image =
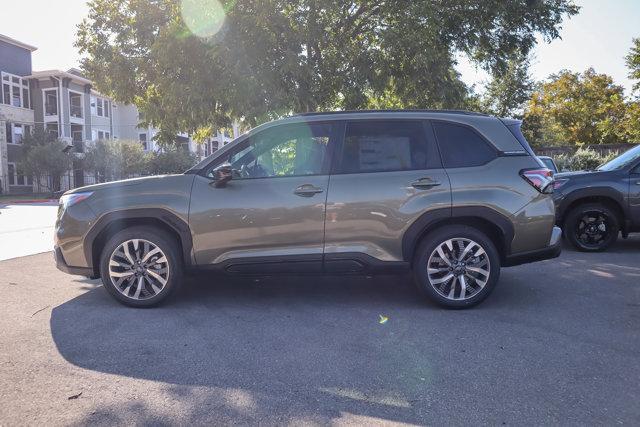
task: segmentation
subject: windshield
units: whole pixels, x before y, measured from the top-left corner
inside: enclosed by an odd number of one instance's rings
[[[596,170],[602,171],[606,171],[619,170],[624,168],[628,166],[638,160],[640,160],[640,145],[629,150],[624,153],[601,166]]]

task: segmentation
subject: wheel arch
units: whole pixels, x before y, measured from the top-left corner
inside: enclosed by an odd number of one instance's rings
[[[588,203],[601,203],[612,209],[617,213],[619,222],[622,228],[626,228],[627,211],[622,196],[614,190],[606,187],[595,187],[575,191],[569,194],[564,200],[560,209],[560,214],[557,219],[557,223],[561,225],[563,224],[568,213],[575,208],[580,205]]]
[[[179,251],[182,255],[182,261],[185,266],[191,265],[192,237],[187,223],[176,215],[164,209],[157,209],[136,209],[112,212],[101,217],[94,225],[84,238],[84,251],[87,262],[95,274],[99,274],[99,264],[100,250],[111,236],[120,231],[135,226],[153,227],[168,233],[176,242],[180,246]]]
[[[402,247],[404,260],[412,263],[415,251],[422,240],[426,235],[435,230],[448,225],[466,225],[478,229],[486,234],[494,244],[500,255],[502,261],[511,253],[511,245],[514,235],[514,228],[512,222],[505,216],[490,208],[484,207],[460,207],[451,209],[449,216],[443,212],[428,212],[419,217],[409,228],[403,237]]]

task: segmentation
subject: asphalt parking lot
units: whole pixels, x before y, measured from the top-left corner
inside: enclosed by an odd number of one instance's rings
[[[463,311],[447,311],[420,300],[407,277],[382,276],[373,278],[294,277],[259,280],[212,277],[191,278],[172,302],[157,309],[129,309],[114,302],[97,282],[65,275],[56,270],[50,253],[0,261],[0,283],[2,310],[0,318],[0,425],[116,423],[161,424],[371,424],[382,423],[433,424],[640,424],[640,237],[621,242],[605,254],[584,254],[565,249],[560,259],[503,270],[498,288],[479,308]],[[380,324],[380,314],[389,320]]]

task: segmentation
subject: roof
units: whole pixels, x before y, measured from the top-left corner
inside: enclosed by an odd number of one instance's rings
[[[32,46],[9,37],[4,35],[0,34],[0,41],[28,50],[32,52],[38,49],[37,48],[37,47]]]
[[[303,117],[321,115],[331,115],[352,114],[375,113],[429,113],[456,114],[467,115],[488,116],[487,114],[463,110],[450,110],[442,109],[444,110],[430,109],[388,109],[384,110],[378,109],[373,110],[349,110],[339,111],[317,112],[311,112],[295,114],[293,117],[299,116]]]
[[[83,77],[65,71],[59,70],[46,70],[34,72],[26,78],[45,78],[53,76],[58,77],[65,77],[82,84],[92,84],[92,81]]]

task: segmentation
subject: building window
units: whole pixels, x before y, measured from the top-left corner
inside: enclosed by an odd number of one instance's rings
[[[57,89],[43,90],[44,98],[44,104],[45,116],[58,116],[58,102]]]
[[[106,132],[104,133],[105,139],[109,140],[110,138],[110,133],[108,132]]]
[[[16,185],[16,175],[15,177],[16,171],[16,167],[14,163],[8,163],[8,184],[11,185]]]
[[[69,94],[70,106],[70,113],[71,117],[78,118],[83,118],[82,95],[81,93],[71,92],[70,90]]]
[[[45,127],[45,130],[50,137],[54,139],[58,139],[59,135],[58,123],[47,123]]]
[[[15,106],[15,107],[30,108],[30,96],[28,80],[8,73],[1,73],[2,79],[2,102],[5,104]]]
[[[103,140],[105,137],[105,133],[103,131],[99,131],[97,132],[98,140]]]
[[[148,150],[147,138],[147,134],[146,133],[143,133],[139,134],[139,141],[140,141],[142,145],[144,150]]]
[[[91,99],[91,114],[95,116],[105,117],[109,117],[109,100],[98,97],[92,96]]]
[[[29,125],[19,124],[7,122],[6,125],[6,135],[7,143],[16,144],[22,144],[24,136],[31,133],[31,126]]]

